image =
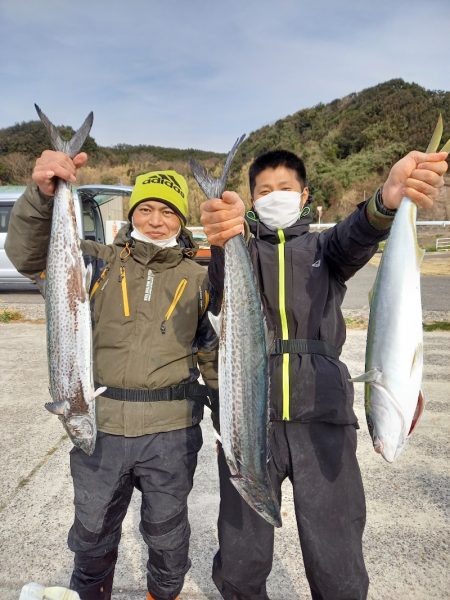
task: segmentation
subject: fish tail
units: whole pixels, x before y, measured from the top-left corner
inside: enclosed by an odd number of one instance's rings
[[[42,111],[36,103],[35,107],[39,117],[47,130],[54,150],[63,152],[72,158],[78,154],[88,136],[93,123],[93,114],[91,111],[79,129],[70,140],[63,140],[55,126]]]
[[[238,138],[229,153],[227,157],[221,177],[215,178],[210,175],[203,166],[193,159],[188,160],[193,175],[202,190],[208,198],[220,198],[225,188],[232,161],[239,147],[245,138],[245,133],[239,138]]]
[[[426,150],[426,153],[432,153],[437,151],[440,141],[442,137],[443,129],[443,123],[442,116],[443,115],[439,114],[438,120],[431,139]]]
[[[440,151],[441,152],[450,152],[450,138],[443,146]]]

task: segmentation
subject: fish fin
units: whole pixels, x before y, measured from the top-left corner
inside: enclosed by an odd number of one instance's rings
[[[51,402],[45,403],[45,408],[50,412],[53,414],[60,415],[64,415],[64,413],[65,401],[60,401],[56,402]]]
[[[440,152],[450,152],[450,138],[444,145],[441,149]]]
[[[422,390],[420,390],[419,393],[418,400],[414,415],[412,421],[408,436],[413,432],[417,425],[422,415],[424,410],[425,402],[424,396]]]
[[[266,344],[266,349],[267,355],[270,355],[275,349],[276,338],[275,331],[271,330],[269,330],[267,326],[265,317],[263,317],[264,319],[264,329]]]
[[[426,150],[426,153],[436,152],[442,137],[443,131],[443,125],[442,116],[443,115],[439,114],[438,120],[431,139]]]
[[[228,458],[225,454],[225,458],[232,478],[235,477],[239,477],[239,469],[234,460],[229,457]]]
[[[220,198],[224,192],[228,175],[232,161],[239,147],[245,138],[245,133],[239,138],[238,138],[229,153],[226,160],[222,174],[220,178],[215,178],[210,175],[203,166],[193,159],[188,160],[193,175],[199,186],[208,198]]]
[[[208,311],[208,317],[211,324],[218,337],[220,337],[222,324],[222,310],[221,310],[218,315],[214,315],[212,312]]]
[[[423,261],[424,256],[425,254],[425,250],[420,247],[418,243],[416,243],[416,254],[417,266],[420,267]]]
[[[104,393],[107,389],[106,385],[96,389],[94,393],[94,398]]]
[[[364,373],[361,375],[357,377],[351,378],[348,380],[351,382],[358,382],[371,383],[379,381],[382,375],[382,373],[379,369],[375,368],[369,371]]]
[[[46,115],[42,111],[36,103],[35,107],[39,117],[49,134],[52,145],[55,150],[63,152],[72,158],[78,154],[85,141],[89,134],[93,121],[93,114],[91,111],[81,126],[71,139],[67,141],[62,139],[56,127],[50,121]]]

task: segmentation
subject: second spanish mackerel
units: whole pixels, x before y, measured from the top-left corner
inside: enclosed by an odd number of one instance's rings
[[[218,320],[210,317],[219,337],[219,381],[221,438],[224,454],[231,473],[231,481],[241,495],[253,509],[274,526],[281,526],[280,506],[271,484],[267,468],[268,456],[269,391],[268,368],[269,345],[259,290],[248,251],[242,235],[237,235],[226,242],[224,248],[225,260],[224,293],[222,310]],[[234,145],[227,158],[222,177],[218,179],[211,178],[200,165],[191,160],[191,168],[194,176],[208,198],[220,198],[225,188],[226,179],[233,158],[244,137],[243,135]]]
[[[92,370],[92,339],[89,294],[91,275],[91,265],[86,269],[81,251],[71,184],[58,178],[53,203],[53,213],[45,280],[45,300],[47,331],[47,346],[50,394],[53,400],[45,405],[50,412],[58,415],[74,445],[90,455],[94,452],[96,439],[95,396],[107,388],[100,388],[95,394]],[[39,117],[48,131],[54,149],[65,153],[72,158],[79,152],[92,126],[93,118],[92,112],[70,141],[62,140],[56,128],[36,105]]]

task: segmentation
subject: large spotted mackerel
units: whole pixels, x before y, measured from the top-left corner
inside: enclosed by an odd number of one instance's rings
[[[46,269],[45,298],[47,329],[47,347],[49,374],[49,385],[52,401],[45,405],[50,412],[58,415],[74,445],[90,455],[94,452],[97,432],[95,414],[95,396],[106,388],[94,391],[92,368],[92,339],[89,291],[91,276],[91,265],[86,269],[81,251],[74,202],[71,184],[58,178],[54,197],[52,222]],[[38,114],[49,134],[54,149],[65,153],[72,158],[79,152],[92,126],[93,114],[89,115],[70,141],[63,141],[56,128],[36,105]]]
[[[280,506],[272,487],[267,468],[268,454],[269,389],[268,370],[269,345],[259,290],[248,251],[242,235],[237,235],[226,242],[224,247],[225,259],[224,294],[221,314],[218,319],[209,315],[219,337],[219,378],[221,439],[225,457],[231,473],[231,481],[241,495],[253,509],[274,526],[281,526]],[[210,177],[200,165],[191,160],[191,169],[196,180],[208,198],[220,198],[224,190],[232,160],[244,136],[242,136],[234,145],[227,158],[222,177],[218,179]]]

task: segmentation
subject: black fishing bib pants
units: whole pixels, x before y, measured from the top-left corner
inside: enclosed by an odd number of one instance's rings
[[[281,498],[281,483],[288,476],[292,484],[296,517],[305,570],[313,600],[365,600],[368,592],[368,578],[362,554],[362,537],[365,524],[365,500],[360,472],[356,457],[356,428],[352,425],[335,425],[318,422],[308,424],[278,421],[271,423],[269,472],[276,494]],[[274,543],[274,528],[254,511],[241,497],[229,480],[230,473],[221,448],[219,455],[219,469],[221,500],[218,523],[219,549],[213,562],[213,579],[224,600],[268,600],[266,582],[272,567]],[[293,589],[290,599],[298,598],[298,590]]]
[[[192,488],[198,453],[202,445],[202,435],[200,425],[189,428],[137,437],[128,437],[99,433],[94,454],[90,457],[76,447],[71,450],[71,466],[75,495],[75,520],[68,537],[69,548],[75,553],[74,566],[70,587],[79,593],[81,600],[110,600],[122,524],[135,487],[142,493],[140,532],[148,547],[147,588],[155,600],[174,600],[182,589],[185,575],[191,565],[188,555],[190,531],[187,512],[187,497]]]

